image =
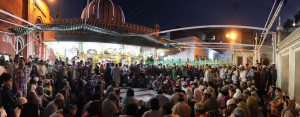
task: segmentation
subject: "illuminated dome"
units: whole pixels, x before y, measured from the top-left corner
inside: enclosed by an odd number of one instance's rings
[[[124,13],[120,6],[115,3],[111,0],[93,0],[90,4],[86,7],[84,9],[81,15],[81,18],[84,19],[85,19],[87,11],[87,8],[88,7],[89,11],[88,9],[87,19],[92,18],[100,20],[104,22],[112,22],[125,23],[125,18]]]

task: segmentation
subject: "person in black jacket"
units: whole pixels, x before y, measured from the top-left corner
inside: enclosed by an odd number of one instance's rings
[[[1,104],[4,108],[6,112],[8,117],[13,117],[14,115],[14,109],[15,109],[17,105],[17,101],[15,97],[13,96],[12,92],[11,88],[12,90],[12,79],[11,75],[7,73],[3,73],[0,77],[1,81],[3,84],[4,85],[2,90],[1,91],[1,100],[2,104]]]
[[[272,79],[271,77],[272,81],[272,85],[276,85],[277,77],[277,71],[275,65],[276,64],[272,64],[271,69],[271,75]]]
[[[21,111],[20,117],[39,117],[39,110],[43,107],[39,106],[37,98],[37,94],[34,92],[30,92],[28,95],[28,103],[24,104],[24,106],[22,110]]]

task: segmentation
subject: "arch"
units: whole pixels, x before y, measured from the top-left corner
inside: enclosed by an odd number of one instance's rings
[[[41,16],[37,16],[35,23],[35,24],[39,24],[44,23],[44,22]]]
[[[18,36],[14,38],[16,38],[16,41],[14,43],[15,49],[18,51],[22,49],[24,45],[24,41],[23,38],[22,38]],[[20,54],[18,52],[15,53]],[[21,52],[22,52],[22,51],[21,50]]]

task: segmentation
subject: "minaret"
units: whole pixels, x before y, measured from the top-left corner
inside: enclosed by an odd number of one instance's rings
[[[158,23],[158,18],[156,18],[155,31],[156,33],[160,31],[160,25]],[[155,34],[156,37],[159,37],[159,34]]]
[[[277,45],[278,47],[281,41],[282,41],[281,38],[281,32],[283,31],[283,27],[281,25],[281,17],[279,17],[279,23],[277,27],[276,28],[278,32],[278,38]]]
[[[62,18],[62,14],[61,14],[59,9],[60,7],[59,1],[58,0],[58,5],[57,9],[55,13],[55,22],[59,22]]]

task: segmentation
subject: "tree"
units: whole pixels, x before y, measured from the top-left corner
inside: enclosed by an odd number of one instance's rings
[[[293,25],[294,21],[293,20],[288,18],[285,22],[283,26],[284,30],[289,31],[292,27],[293,29]]]
[[[296,24],[298,24],[298,23],[300,20],[300,10],[298,13],[294,15],[294,19]]]

